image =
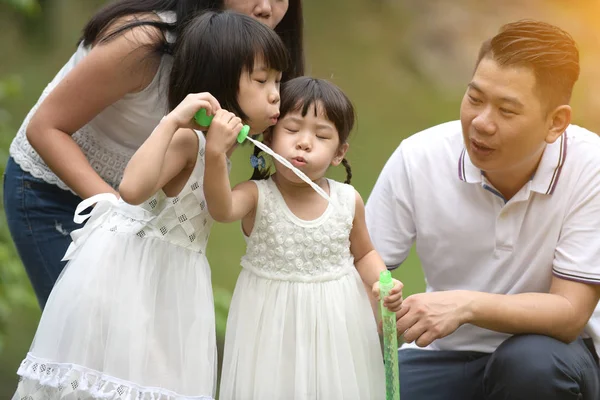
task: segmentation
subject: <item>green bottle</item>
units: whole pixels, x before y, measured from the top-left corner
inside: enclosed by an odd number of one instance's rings
[[[213,116],[208,116],[205,109],[200,109],[195,115],[194,119],[195,119],[197,123],[201,126],[208,127],[212,121]],[[248,125],[244,125],[238,135],[237,139],[238,143],[242,143],[248,136],[250,128]]]
[[[380,308],[383,331],[383,348],[385,369],[386,381],[386,400],[400,400],[399,376],[398,355],[398,344],[396,322],[396,317],[395,313],[386,308],[383,303],[383,299],[388,296],[390,291],[393,287],[393,280],[390,272],[386,270],[380,273]]]

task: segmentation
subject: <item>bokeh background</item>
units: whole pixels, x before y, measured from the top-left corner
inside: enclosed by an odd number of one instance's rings
[[[600,29],[598,22],[600,3],[596,0],[453,0],[305,0],[305,36],[308,75],[329,79],[343,88],[357,107],[358,123],[352,137],[349,158],[353,166],[353,183],[366,200],[384,163],[403,138],[430,126],[458,117],[460,100],[471,73],[480,43],[494,34],[503,23],[524,18],[540,19],[557,24],[570,32],[580,45],[582,72],[574,94],[574,122],[600,132],[600,84],[598,71],[600,67]],[[49,81],[71,55],[86,21],[106,1],[98,0],[0,0],[0,174],[4,171],[10,144],[22,120]],[[3,209],[0,204],[0,399],[10,399],[17,381],[15,372],[34,335],[40,312],[8,233]],[[237,224],[215,225],[210,240],[208,254],[213,273],[219,334],[222,340],[230,296],[240,269],[239,260],[244,251],[244,243]],[[424,290],[424,282],[417,255],[413,253],[394,274],[405,283],[406,296]],[[246,179],[251,172],[248,148],[234,154],[232,180],[236,183]],[[343,179],[344,170],[331,170],[331,177]]]

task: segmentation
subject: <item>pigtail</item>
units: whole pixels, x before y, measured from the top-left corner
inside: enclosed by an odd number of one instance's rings
[[[349,184],[351,183],[352,175],[351,167],[349,161],[345,158],[342,159],[342,164],[344,167],[346,171],[346,179],[344,182],[344,183]]]

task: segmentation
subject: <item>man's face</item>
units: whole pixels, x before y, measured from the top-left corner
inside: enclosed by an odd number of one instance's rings
[[[465,145],[472,163],[488,175],[518,175],[526,172],[533,173],[547,143],[554,141],[555,137],[550,134],[551,122],[547,116],[546,102],[542,101],[540,93],[536,88],[536,79],[532,69],[520,66],[500,66],[493,59],[484,57],[479,64],[462,100],[460,115]]]

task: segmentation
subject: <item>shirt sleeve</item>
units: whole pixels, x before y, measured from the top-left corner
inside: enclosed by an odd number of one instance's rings
[[[410,181],[410,171],[404,155],[406,145],[403,141],[386,163],[378,178],[366,204],[366,222],[373,245],[383,259],[389,269],[395,269],[405,260],[409,253],[416,236],[413,205],[413,196]]]
[[[575,188],[568,188],[571,193],[570,206],[566,213],[554,256],[553,273],[560,278],[595,284],[600,284],[600,168],[595,165],[589,165],[582,177],[584,179],[579,179]]]

